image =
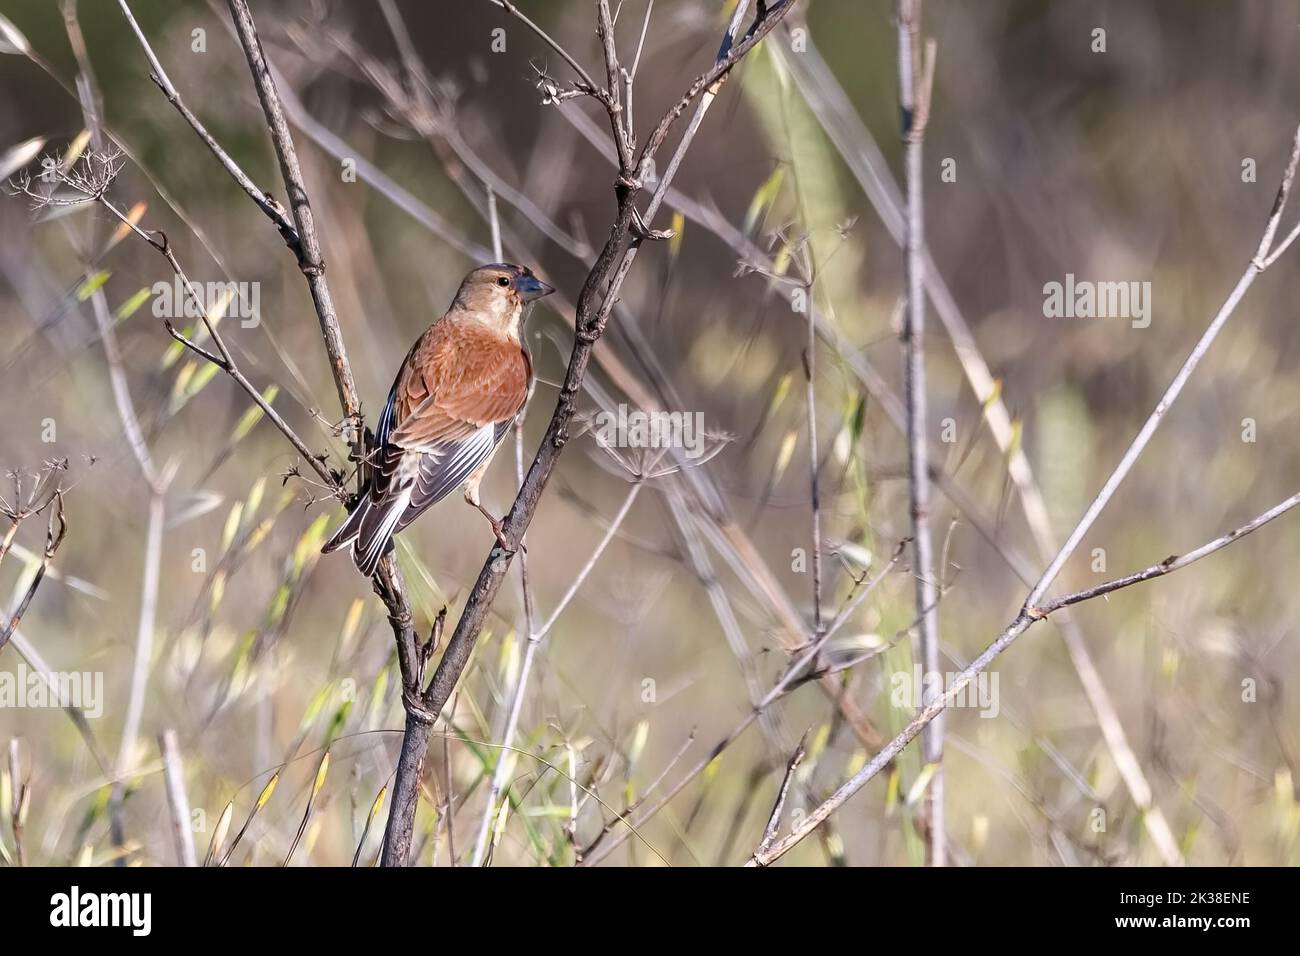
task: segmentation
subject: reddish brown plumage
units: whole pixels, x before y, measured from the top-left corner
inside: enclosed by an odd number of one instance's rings
[[[395,426],[392,443],[408,448],[459,440],[486,424],[510,421],[526,401],[531,380],[531,363],[519,341],[473,319],[451,312],[424,333],[408,356],[395,385]]]
[[[478,485],[497,445],[526,402],[532,378],[531,361],[522,345],[520,325],[527,303],[553,291],[524,268],[497,263],[474,270],[465,278],[449,311],[429,327],[409,351],[394,382],[376,430],[376,445],[369,458],[370,481],[348,518],[323,547],[326,552],[351,544],[356,565],[367,575],[373,574],[393,535],[458,486],[466,488],[466,500],[488,516],[500,541],[500,523],[478,503]]]

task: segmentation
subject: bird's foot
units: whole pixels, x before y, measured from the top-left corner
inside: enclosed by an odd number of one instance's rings
[[[471,502],[490,523],[495,537],[502,550],[510,554],[520,551],[527,553],[526,546],[521,542],[517,548],[511,546],[504,532],[504,521],[493,516],[485,507],[475,502]]]

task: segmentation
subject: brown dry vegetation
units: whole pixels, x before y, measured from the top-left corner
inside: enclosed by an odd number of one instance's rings
[[[914,714],[890,703],[893,675],[911,673],[913,604],[908,538],[907,446],[888,409],[902,397],[902,252],[864,184],[863,127],[901,183],[895,24],[886,0],[804,1],[721,88],[653,225],[677,235],[642,247],[595,361],[580,413],[656,396],[669,408],[703,413],[718,454],[643,483],[604,551],[537,649],[512,750],[499,749],[529,632],[517,559],[430,749],[414,837],[419,864],[471,861],[496,761],[510,761],[493,865],[566,865],[626,834],[616,815],[667,794],[772,688],[814,626],[805,364],[808,322],[787,300],[807,280],[824,327],[815,360],[824,616],[831,621],[861,580],[888,571],[824,650],[832,681],[886,740]],[[130,235],[92,262],[119,223],[99,205],[33,211],[24,196],[1,196],[0,217],[0,467],[33,473],[61,457],[67,534],[0,664],[9,673],[33,650],[54,670],[103,673],[103,714],[86,722],[108,766],[99,766],[82,729],[59,708],[0,708],[0,742],[19,741],[4,764],[2,859],[32,863],[176,862],[158,734],[174,728],[200,863],[232,803],[218,856],[233,865],[369,865],[378,853],[404,720],[398,666],[383,606],[344,556],[318,553],[343,509],[240,388],[170,339],[141,291],[173,277],[159,253]],[[923,167],[928,247],[998,384],[978,395],[932,307],[925,336],[933,462],[962,493],[933,497],[944,670],[957,671],[1013,620],[1044,560],[1007,467],[1010,454],[1027,455],[1058,541],[1070,533],[1255,252],[1300,118],[1294,2],[928,2],[923,27],[939,49]],[[376,1],[254,3],[267,54],[283,74],[335,305],[371,425],[404,352],[493,245],[479,181],[495,176],[506,259],[526,263],[559,289],[528,325],[539,380],[523,429],[524,467],[542,438],[572,344],[574,300],[615,214],[607,119],[588,98],[542,106],[535,68],[565,83],[572,74],[534,35],[486,2],[396,3],[431,82],[433,116],[402,102],[401,51]],[[1293,513],[1189,569],[1073,608],[1073,617],[1180,857],[1192,863],[1289,864],[1300,858],[1300,741],[1296,737],[1298,519]],[[1294,247],[1259,278],[1050,594],[1085,588],[1202,545],[1295,493],[1300,472],[1300,332]],[[220,325],[241,369],[309,446],[348,468],[337,399],[311,299],[285,243],[163,98],[116,3],[83,2],[77,11],[108,127],[128,152],[107,197],[165,235],[193,281],[258,282],[261,323]],[[944,764],[949,854],[955,864],[1168,863],[1121,772],[1054,622],[1046,622],[994,661],[1000,713],[950,710]],[[737,864],[751,857],[800,736],[808,748],[784,805],[783,834],[875,754],[813,681],[781,699],[606,860],[631,864]],[[182,97],[255,181],[285,201],[275,157],[224,3],[140,1],[130,4]],[[634,489],[626,469],[577,426],[526,536],[532,630],[549,620]],[[0,0],[0,8],[68,90],[24,55],[0,56],[0,151],[39,135],[58,156],[86,125],[74,92],[78,65],[58,3]],[[925,774],[913,745],[789,856],[804,865],[921,863]],[[494,539],[482,517],[452,498],[401,535],[398,552],[421,635],[444,605],[453,624]],[[722,4],[656,0],[634,88],[642,134],[712,60],[726,23]],[[167,485],[156,612],[137,729],[116,795],[111,774],[128,720],[153,496],[123,429],[95,309],[107,308],[149,454]],[[1066,277],[1152,283],[1152,320],[1044,318],[1043,284]],[[519,3],[602,80],[593,2]],[[7,620],[42,562],[45,515],[24,522],[0,570],[0,606]],[[509,442],[484,483],[484,502],[503,513],[519,488]],[[615,33],[625,64],[635,52],[645,4],[626,0]],[[841,90],[855,118],[819,124]],[[999,409],[1011,416],[1009,448],[987,426]]]

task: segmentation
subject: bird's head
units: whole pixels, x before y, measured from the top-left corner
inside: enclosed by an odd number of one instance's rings
[[[528,268],[506,263],[495,263],[480,267],[469,273],[463,281],[453,304],[453,308],[469,314],[517,338],[519,334],[519,326],[528,304],[555,291],[552,287],[536,278]]]

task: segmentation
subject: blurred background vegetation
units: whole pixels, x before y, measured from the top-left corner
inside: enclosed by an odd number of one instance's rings
[[[822,127],[835,90],[899,176],[895,25],[886,0],[812,0],[778,30],[723,89],[674,184],[693,209],[670,199],[659,217],[679,238],[647,246],[634,267],[592,378],[609,401],[646,389],[732,438],[698,473],[648,481],[595,568],[542,644],[526,697],[493,864],[567,865],[671,766],[657,796],[701,758],[784,672],[794,622],[811,627],[809,457],[803,369],[808,320],[787,303],[790,277],[811,260],[823,329],[815,385],[829,617],[909,532],[903,440],[860,370],[901,395],[901,253],[861,183],[862,159]],[[175,862],[156,734],[175,729],[201,859],[232,802],[225,847],[255,809],[230,864],[274,865],[287,856],[316,788],[296,864],[371,863],[387,808],[366,831],[377,793],[391,783],[403,716],[391,632],[382,607],[347,559],[317,553],[342,509],[294,470],[293,451],[230,381],[175,348],[139,292],[173,277],[162,257],[132,237],[91,262],[116,223],[93,204],[58,217],[0,196],[0,467],[30,471],[65,456],[68,536],[19,631],[51,669],[105,674],[104,714],[89,725],[105,754],[119,751],[137,644],[150,498],[115,408],[92,296],[105,295],[153,459],[179,468],[167,494],[156,623],[116,839],[109,824],[109,778],[63,711],[0,708],[0,742],[19,738],[17,770],[31,794],[21,833],[27,862]],[[1295,2],[927,2],[924,29],[939,45],[925,157],[928,242],[1013,420],[1014,447],[998,447],[941,322],[930,317],[931,436],[952,422],[940,467],[966,490],[968,509],[937,497],[934,520],[944,554],[941,634],[951,660],[969,661],[1014,615],[1027,591],[1003,553],[1042,567],[1006,462],[1022,448],[1033,466],[1058,538],[1070,531],[1255,250],[1300,112]],[[533,267],[571,303],[613,218],[612,166],[581,130],[609,136],[593,103],[540,104],[535,68],[568,79],[559,58],[488,2],[396,2],[436,93],[433,117],[400,108],[400,52],[377,0],[282,0],[252,4],[268,53],[300,108],[295,130],[349,355],[372,423],[408,344],[441,312],[489,239],[479,183],[484,168],[536,206],[500,201],[508,257]],[[1074,614],[1181,854],[1191,863],[1286,864],[1300,861],[1296,715],[1297,523],[1289,517],[1180,574],[1079,607]],[[329,427],[340,417],[310,297],[283,242],[163,98],[116,3],[0,0],[0,8],[43,61],[0,55],[0,152],[39,135],[58,154],[85,128],[65,11],[75,7],[108,129],[130,154],[109,198],[167,236],[192,279],[260,283],[261,324],[223,326],[244,371],[309,443],[344,468],[348,448]],[[1262,277],[1055,588],[1080,588],[1195,547],[1292,494],[1300,467],[1300,336],[1294,251]],[[949,834],[958,864],[1161,863],[1058,635],[1049,623],[996,660],[1001,714],[951,711],[946,765]],[[806,729],[810,747],[786,811],[798,818],[871,755],[811,683],[788,695],[608,860],[641,865],[740,863],[758,840],[790,750]],[[416,835],[422,863],[469,860],[527,637],[519,575],[513,571],[430,754]],[[186,103],[258,184],[283,197],[273,152],[224,3],[136,0],[131,6]],[[564,596],[632,487],[587,434],[570,443],[527,538],[535,627]],[[833,643],[839,683],[885,737],[911,715],[890,703],[891,675],[911,670],[912,587],[904,561],[858,609]],[[918,760],[913,747],[788,859],[804,864],[915,865]],[[424,633],[443,604],[453,619],[493,540],[480,515],[448,502],[404,533],[399,548]],[[645,130],[713,58],[730,3],[657,0],[635,89],[638,129]],[[1043,285],[1065,277],[1153,283],[1152,323],[1043,317]],[[539,379],[523,431],[529,459],[547,423],[574,318],[544,302],[528,328]],[[521,0],[519,5],[598,74],[593,3]],[[43,544],[44,522],[33,519],[0,570],[6,609],[23,594]],[[512,444],[485,481],[485,502],[503,512],[516,488]],[[635,48],[644,6],[627,0],[617,27],[624,58]],[[12,768],[6,768],[0,842],[14,859]],[[0,668],[15,670],[21,649],[8,646]]]

